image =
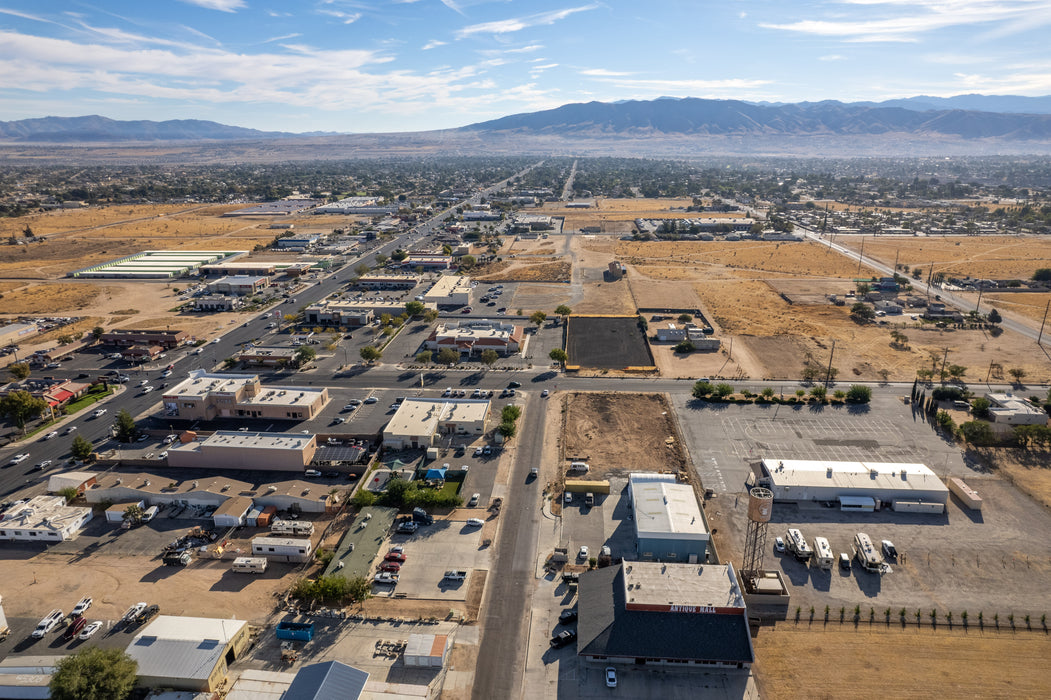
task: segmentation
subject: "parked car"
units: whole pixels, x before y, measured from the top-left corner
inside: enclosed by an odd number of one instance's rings
[[[363,401],[364,404],[373,404],[377,403],[378,399],[374,396],[370,396]]]
[[[401,567],[401,563],[394,561],[384,561],[379,567],[379,571],[384,572],[391,572],[395,573],[399,572]]]
[[[140,602],[130,607],[121,619],[122,622],[129,623],[136,619],[148,606],[148,603],[144,602]]]
[[[382,572],[374,575],[374,582],[381,584],[386,584],[395,585],[398,581],[399,577],[397,573],[387,572]]]
[[[468,507],[475,507],[478,505],[480,498],[480,493],[474,493],[471,497],[468,502]]]
[[[84,627],[78,635],[78,640],[86,640],[93,636],[97,632],[101,629],[103,625],[102,621],[94,621]]]
[[[559,624],[567,624],[576,620],[578,616],[577,608],[571,608],[562,611],[559,616]]]
[[[483,456],[488,456],[492,455],[493,451],[493,447],[489,445],[485,445],[483,449]]]
[[[412,534],[416,532],[419,527],[417,523],[409,521],[401,523],[396,530],[398,534]]]
[[[588,558],[589,553],[589,549],[587,545],[580,546],[578,553],[578,558],[585,560]]]
[[[62,637],[67,640],[72,640],[79,634],[86,625],[87,622],[85,618],[81,617],[76,617],[71,620]]]
[[[839,562],[840,568],[846,570],[850,570],[852,567],[851,559],[849,555],[841,552],[839,555]]]
[[[73,616],[82,616],[91,606],[94,600],[90,597],[83,597],[77,604],[70,613]]]
[[[784,553],[786,551],[784,539],[779,536],[775,538],[774,548],[776,552],[780,553]]]
[[[159,614],[159,606],[155,604],[149,606],[135,617],[135,623],[140,626],[145,624],[151,620],[151,619]]]
[[[881,542],[881,546],[882,550],[886,557],[892,559],[896,559],[898,555],[897,551],[893,543],[890,540],[884,539]]]
[[[477,518],[471,518],[466,521],[466,525],[474,527],[482,527],[484,524],[484,520]]]
[[[605,667],[605,682],[607,687],[612,688],[617,687],[617,682],[616,671],[614,667]]]
[[[402,551],[396,551],[392,550],[385,555],[384,560],[390,562],[406,562],[406,557]]]
[[[575,631],[565,630],[551,638],[550,645],[553,648],[562,648],[576,641],[577,635]]]
[[[44,637],[47,633],[51,632],[64,617],[63,612],[58,609],[53,610],[39,622],[37,627],[32,631],[31,636],[38,639]]]

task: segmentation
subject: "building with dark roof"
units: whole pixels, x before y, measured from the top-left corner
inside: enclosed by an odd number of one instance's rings
[[[282,700],[356,700],[360,695],[369,677],[368,673],[337,661],[331,661],[302,667],[296,674],[295,678],[282,697]]]
[[[731,565],[666,564],[646,562],[626,562],[579,575],[577,655],[594,662],[733,668],[749,668],[754,658],[745,603]]]

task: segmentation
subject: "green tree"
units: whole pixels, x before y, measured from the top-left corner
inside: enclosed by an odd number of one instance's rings
[[[45,400],[32,396],[29,392],[22,390],[15,390],[0,398],[0,414],[12,420],[18,428],[24,432],[27,420],[41,416],[50,408]]]
[[[93,451],[93,444],[81,435],[74,436],[71,446],[71,453],[74,458],[80,461],[85,461],[89,458]]]
[[[564,322],[565,318],[571,315],[572,310],[569,306],[564,304],[560,304],[560,305],[556,307],[554,313],[560,317],[560,322]]]
[[[347,580],[347,591],[352,600],[357,601],[362,601],[368,599],[372,594],[372,582],[364,576],[355,576]]]
[[[477,265],[477,261],[475,257],[471,255],[464,255],[460,260],[458,265],[459,269],[463,271],[467,271],[473,269]]]
[[[857,302],[852,305],[850,313],[852,319],[859,323],[864,323],[871,322],[875,317],[875,312],[872,307],[862,302]]]
[[[1031,280],[1038,281],[1051,281],[1051,268],[1038,268],[1034,273]]]
[[[692,323],[693,319],[693,316],[687,313],[681,313],[677,318],[678,322],[682,324]]]
[[[983,397],[977,397],[972,402],[971,407],[971,411],[974,416],[980,418],[989,418],[989,410],[991,407],[991,402],[987,399]]]
[[[373,505],[376,500],[376,495],[371,491],[361,487],[354,495],[351,500],[354,506],[358,507],[359,509]]]
[[[423,364],[428,364],[432,362],[433,356],[433,352],[430,350],[424,350],[416,355],[416,362]]]
[[[548,316],[542,311],[535,311],[530,317],[530,322],[534,324],[538,327],[542,326]]]
[[[407,303],[405,307],[406,313],[409,317],[417,317],[422,315],[426,309],[424,303],[414,300]]]
[[[998,324],[1002,322],[1002,317],[996,308],[992,308],[987,316],[988,321],[994,324]]]
[[[675,353],[683,354],[687,354],[692,352],[696,350],[696,346],[689,340],[684,340],[675,345],[673,349]]]
[[[518,430],[514,422],[504,422],[499,425],[498,430],[503,437],[508,438],[513,438]]]
[[[1012,368],[1008,370],[1008,374],[1012,377],[1014,381],[1013,383],[1017,385],[1021,385],[1022,381],[1027,374],[1025,370],[1021,368]]]
[[[872,391],[869,387],[863,385],[852,385],[847,392],[847,401],[855,403],[870,403]]]
[[[408,253],[402,249],[395,249],[391,254],[391,258],[393,261],[400,262],[404,261],[408,257]]]
[[[492,349],[486,349],[480,353],[480,358],[483,363],[491,367],[499,358],[499,353]]]
[[[714,392],[719,398],[724,398],[733,394],[734,392],[734,387],[727,383],[719,383],[714,386]]]
[[[131,504],[123,511],[122,518],[125,521],[129,521],[133,524],[137,524],[141,521],[143,514],[143,510],[138,504]]]
[[[94,342],[98,342],[103,334],[104,334],[104,330],[102,326],[94,326],[90,332],[94,341]]]
[[[113,426],[116,439],[120,442],[126,443],[131,442],[137,437],[138,430],[133,417],[126,409],[121,409],[117,414]]]
[[[368,345],[361,348],[359,352],[362,359],[367,363],[371,363],[379,360],[382,356],[382,352],[374,346]]]
[[[966,367],[954,364],[950,364],[946,369],[948,376],[954,379],[958,380],[962,378],[966,372],[967,368]]]
[[[810,395],[820,400],[825,399],[827,394],[827,390],[825,386],[821,385],[816,385],[810,389]]]
[[[62,334],[58,336],[57,341],[60,346],[70,345],[78,339],[74,334],[70,334]]]
[[[31,373],[31,366],[27,363],[15,363],[8,366],[8,370],[16,380],[22,381],[28,378]]]
[[[79,497],[79,491],[74,487],[70,486],[62,489],[56,495],[62,496],[65,500],[67,504],[72,502]]]
[[[120,649],[105,649],[94,646],[86,646],[60,660],[49,683],[50,697],[54,700],[124,700],[131,692],[137,680],[137,663]]]
[[[692,390],[693,397],[699,399],[706,399],[714,390],[713,384],[705,380],[702,380],[695,383]]]
[[[370,270],[370,268],[367,264],[363,263],[359,263],[354,270],[357,275],[360,276],[367,274]]]
[[[766,387],[761,391],[761,395],[765,398],[770,399],[774,397],[775,393],[774,389],[771,387]]]
[[[995,436],[991,427],[987,422],[981,421],[969,421],[960,425],[959,429],[962,436],[967,442],[976,445],[981,446],[993,444],[996,440]]]
[[[300,367],[308,364],[317,358],[317,353],[315,349],[308,345],[303,345],[297,349],[293,356],[293,362]]]
[[[460,353],[450,348],[444,348],[439,351],[437,358],[437,363],[445,365],[450,365],[459,362],[460,358]]]
[[[424,319],[429,323],[435,322],[439,316],[439,312],[435,309],[428,309],[424,314]]]
[[[442,254],[445,255],[451,255],[453,251],[452,247],[450,245],[446,244],[442,246]]]
[[[549,356],[550,359],[563,365],[568,361],[568,355],[566,351],[561,348],[555,348],[550,351]]]

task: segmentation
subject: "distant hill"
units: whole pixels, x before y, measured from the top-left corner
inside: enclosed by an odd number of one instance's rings
[[[198,120],[172,120],[160,122],[143,120],[135,121],[119,121],[96,115],[77,117],[47,117],[4,122],[0,121],[0,141],[7,142],[37,143],[140,142],[146,141],[233,140],[286,138],[296,134],[280,132],[268,132],[225,125],[210,121]]]
[[[858,136],[892,134],[943,135],[966,139],[1051,140],[1051,114],[1021,114],[953,109],[920,110],[880,104],[850,104],[833,101],[783,105],[757,104],[734,100],[682,99],[665,99],[611,103],[596,102],[569,104],[554,109],[514,115],[462,127],[464,131],[513,132],[555,136],[648,135],[669,134],[718,136],[773,135],[811,136]]]

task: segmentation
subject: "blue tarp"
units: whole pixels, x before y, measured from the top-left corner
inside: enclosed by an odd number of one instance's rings
[[[426,475],[426,479],[445,479],[447,470],[444,468],[435,469],[433,468],[427,471]]]

